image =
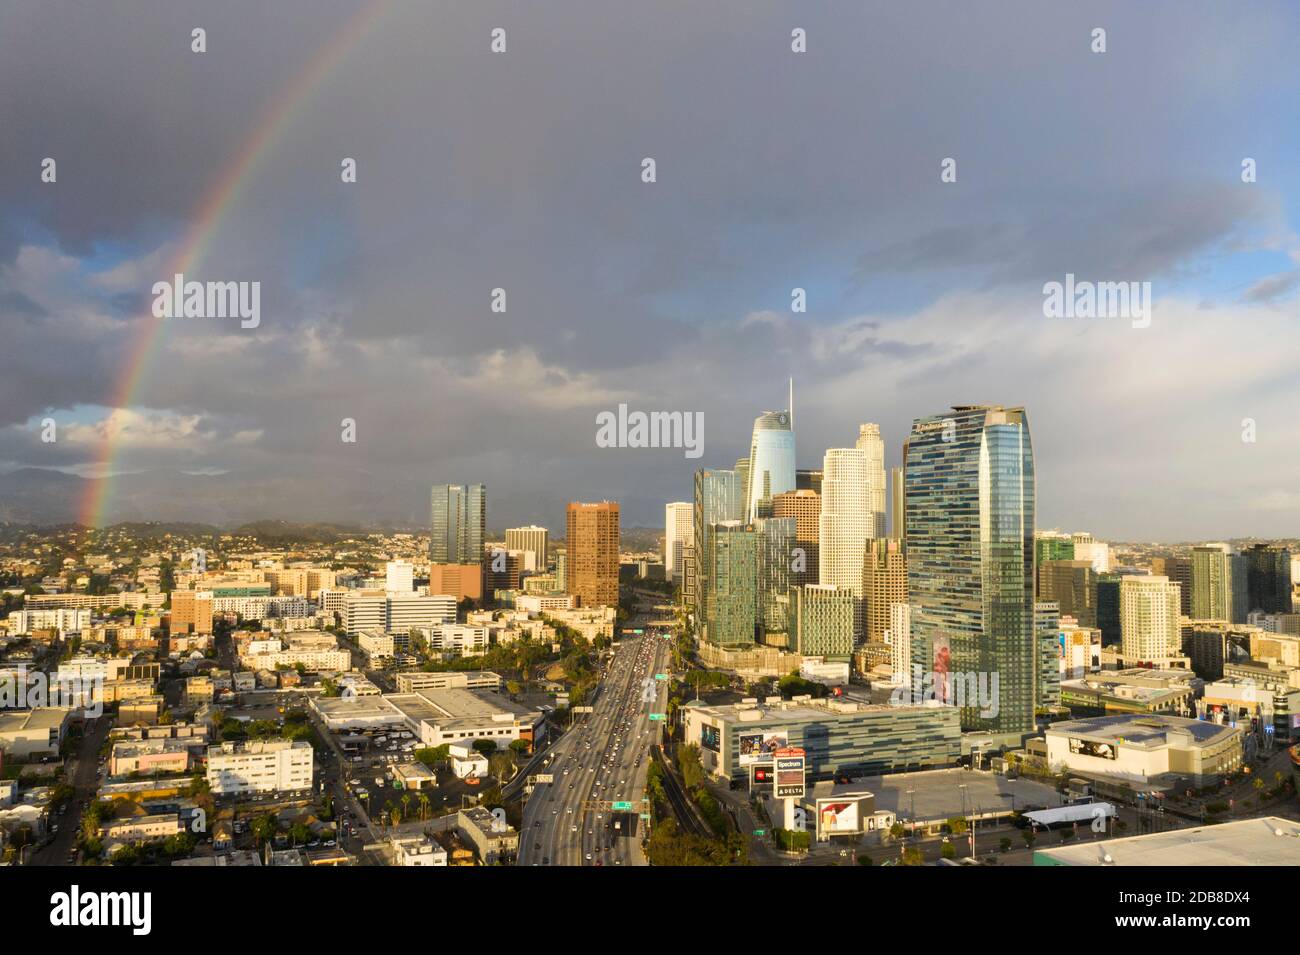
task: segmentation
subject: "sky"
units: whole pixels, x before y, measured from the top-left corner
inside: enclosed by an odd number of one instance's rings
[[[794,377],[798,466],[819,468],[825,448],[853,446],[860,422],[879,422],[893,467],[912,420],[962,403],[1025,406],[1036,451],[1038,524],[1128,541],[1300,535],[1300,124],[1300,71],[1294,55],[1300,8],[1290,3],[819,2],[432,2],[312,0],[95,4],[11,0],[0,9],[0,472],[42,467],[92,477],[164,472],[172,476],[146,515],[108,495],[106,518],[424,521],[431,483],[486,483],[492,528],[530,521],[561,528],[565,500],[619,500],[625,526],[662,524],[664,502],[689,499],[696,467],[728,467],[747,450],[754,417],[786,405],[787,378]],[[238,166],[245,145],[285,97],[289,102],[186,279],[261,282],[259,327],[224,319],[166,319],[125,406],[119,384],[151,337],[153,284],[166,279],[212,188]],[[703,414],[704,451],[598,447],[597,415],[618,408]],[[1151,283],[1151,320],[1046,317],[1044,283],[1078,281]],[[304,89],[301,78],[340,35],[338,56]],[[357,182],[340,181],[343,158],[357,160]],[[41,182],[43,158],[57,159],[57,181]],[[45,417],[58,422],[57,441],[40,440]],[[193,28],[206,30],[207,52],[191,50]],[[356,442],[341,441],[343,418],[356,420]],[[806,290],[807,311],[791,311],[794,288]],[[792,51],[792,30],[806,31],[806,53]],[[506,52],[491,51],[493,29],[505,30]],[[943,160],[955,159],[956,181],[941,181]],[[495,288],[506,290],[506,312],[491,310]]]

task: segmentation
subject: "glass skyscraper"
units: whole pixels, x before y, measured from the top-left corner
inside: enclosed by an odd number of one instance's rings
[[[705,592],[704,606],[705,640],[715,645],[725,647],[754,646],[761,611],[758,587],[760,536],[753,526],[737,521],[713,523],[707,538],[704,560],[708,574],[708,586]]]
[[[968,694],[960,715],[962,729],[1011,734],[1033,732],[1038,660],[1034,608],[1034,546],[1035,484],[1032,446],[1025,409],[996,406],[958,406],[944,413],[915,420],[904,447],[907,562],[913,662],[936,674],[936,682],[981,680],[990,689],[996,676],[997,696],[983,707]]]
[[[469,485],[433,485],[431,493],[431,526],[430,563],[449,564],[478,564],[482,562],[485,531],[485,512],[486,490],[483,484]]]
[[[693,559],[694,574],[689,587],[694,602],[687,605],[700,608],[705,607],[710,571],[707,556],[709,529],[712,524],[740,520],[743,508],[739,475],[734,470],[700,469],[695,474],[693,505]]]
[[[755,420],[749,461],[745,507],[742,519],[747,520],[770,515],[770,501],[776,494],[795,489],[795,440],[788,411],[768,412],[761,415]]]

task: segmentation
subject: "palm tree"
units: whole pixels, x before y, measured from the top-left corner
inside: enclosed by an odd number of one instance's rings
[[[404,820],[408,812],[411,799],[410,795],[408,793],[404,793],[400,800],[402,807],[402,817]]]
[[[418,797],[418,803],[420,808],[421,820],[425,819],[430,806],[430,800],[427,794],[421,791]]]

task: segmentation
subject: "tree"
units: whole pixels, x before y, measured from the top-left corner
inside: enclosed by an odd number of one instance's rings
[[[964,835],[967,831],[967,823],[964,817],[954,817],[948,820],[947,825],[951,833],[959,836]]]
[[[947,842],[942,844],[940,852],[943,859],[954,859],[956,856],[956,846],[950,842]]]
[[[255,818],[251,824],[250,830],[259,848],[274,837],[277,831],[277,824],[275,816],[268,813]]]
[[[494,740],[486,739],[477,739],[472,743],[472,748],[477,752],[485,756],[489,756],[497,751],[497,745]]]
[[[513,752],[520,756],[527,754],[530,748],[530,743],[522,739],[516,739],[511,742],[508,748]]]

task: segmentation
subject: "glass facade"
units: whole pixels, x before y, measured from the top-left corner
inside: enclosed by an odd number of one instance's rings
[[[760,605],[760,625],[765,634],[786,633],[789,625],[789,612],[788,595],[791,584],[792,552],[795,546],[796,532],[796,519],[792,517],[757,519],[753,525],[758,535],[758,586]]]
[[[735,470],[701,469],[695,472],[693,507],[693,531],[694,563],[690,592],[694,599],[688,606],[699,608],[705,605],[708,588],[709,568],[707,557],[709,529],[712,524],[740,520],[743,506],[740,477]]]
[[[431,563],[464,564],[476,564],[482,561],[485,530],[485,486],[481,484],[469,485],[433,485],[431,493],[431,526],[430,559]]]
[[[943,414],[916,420],[905,446],[905,514],[913,664],[938,674],[997,681],[996,707],[962,706],[961,725],[966,730],[1013,734],[1032,732],[1039,659],[1034,614],[1034,531],[1035,497],[1033,453],[1025,410],[990,406],[962,406]]]
[[[710,525],[705,551],[705,561],[709,576],[704,605],[705,638],[707,642],[724,647],[742,647],[754,645],[761,612],[758,586],[759,572],[759,534],[752,526],[735,521]]]
[[[746,497],[744,514],[741,519],[750,520],[770,513],[771,498],[780,493],[795,489],[795,440],[788,411],[766,412],[755,420],[746,483]]]

